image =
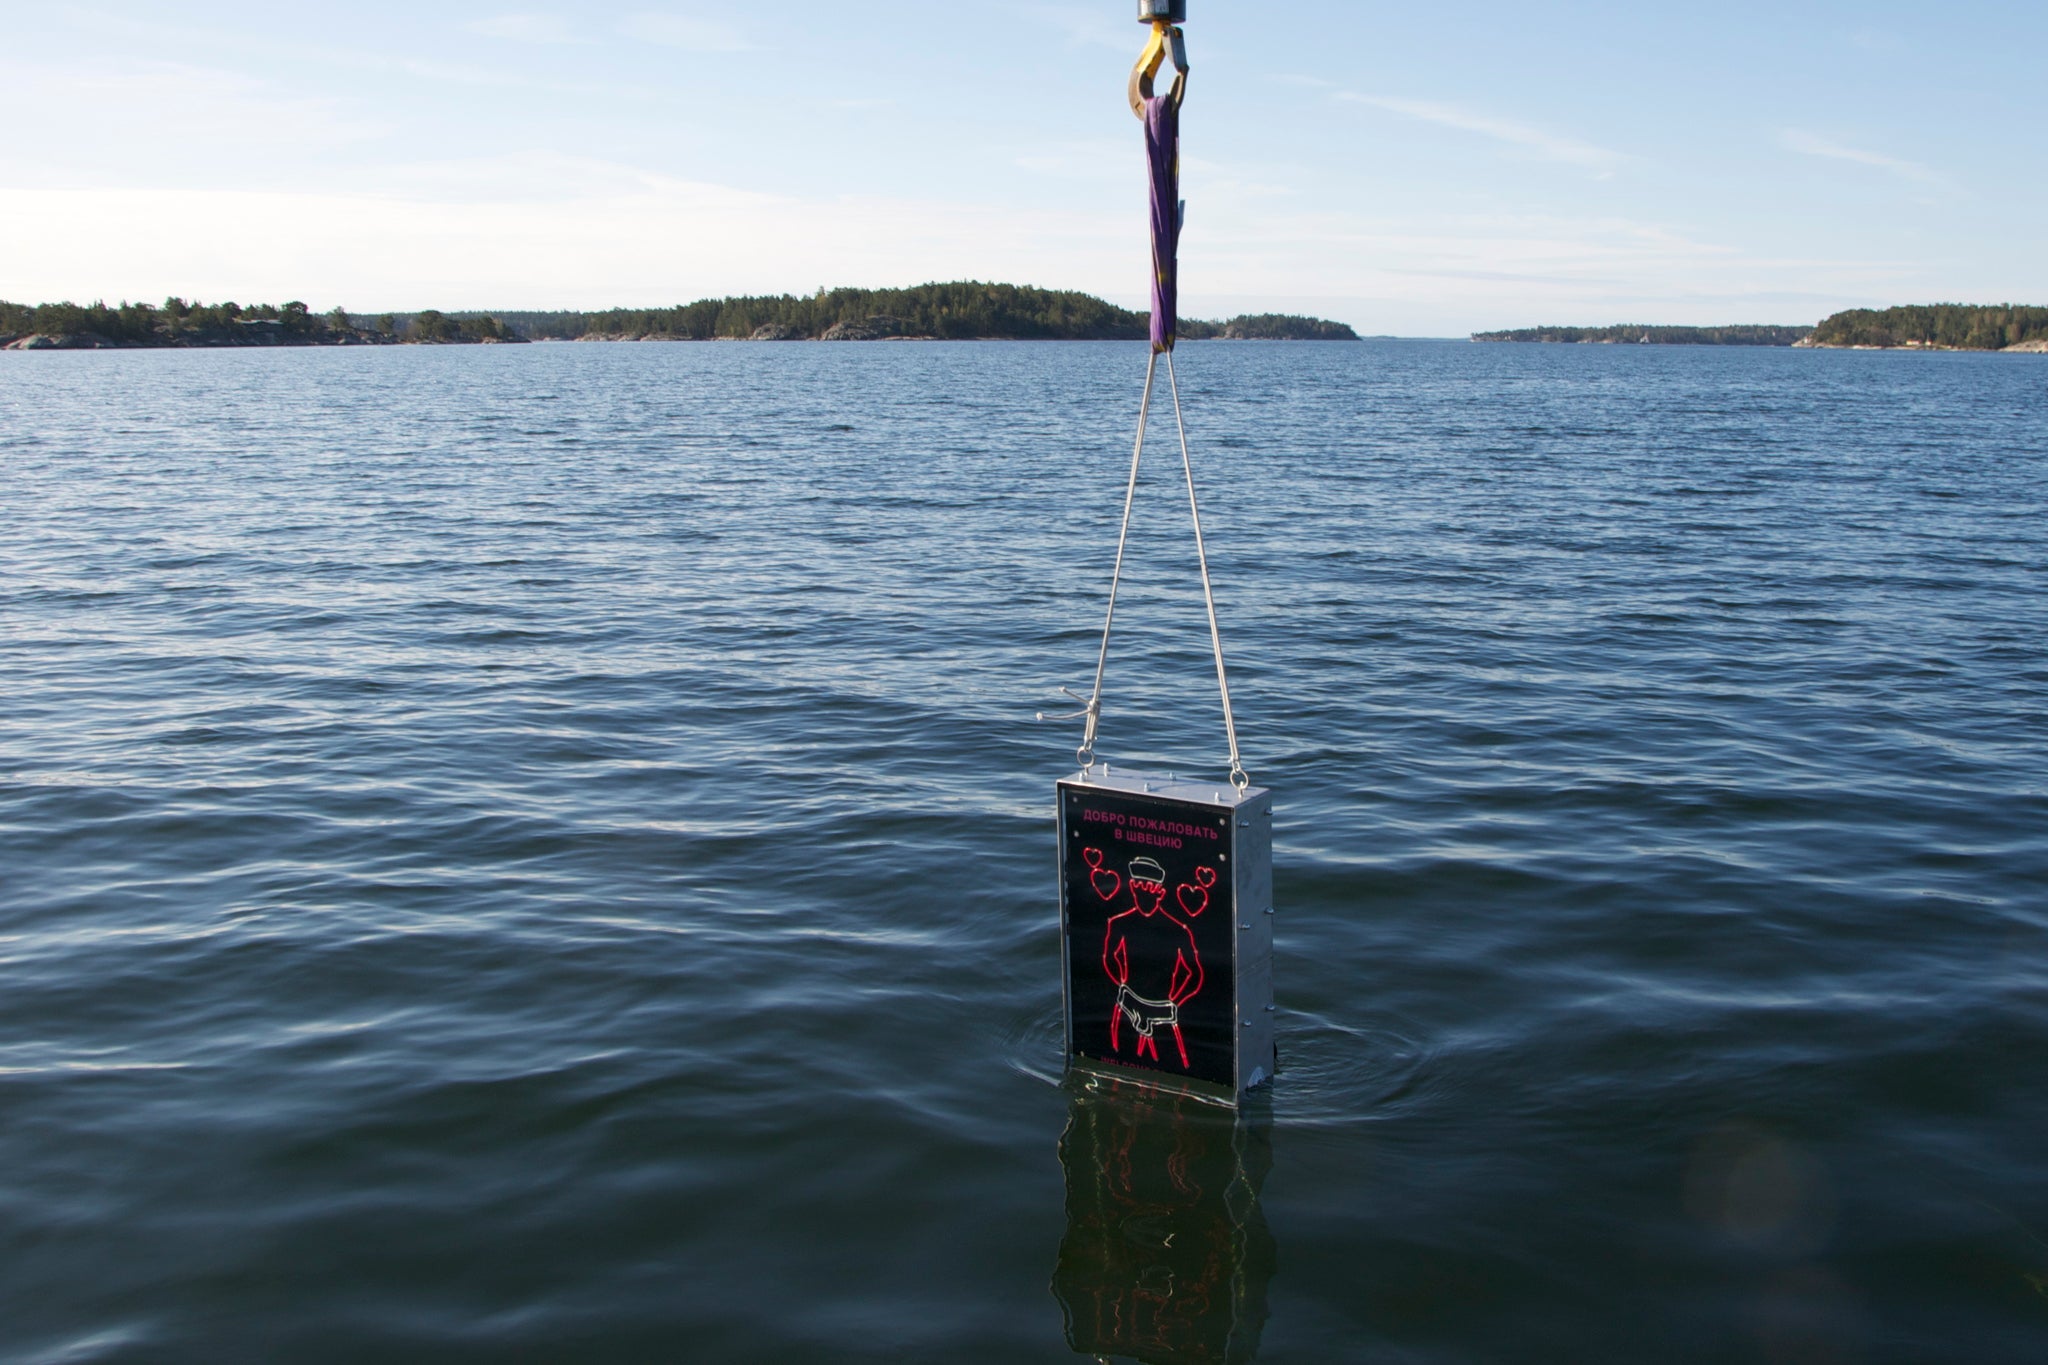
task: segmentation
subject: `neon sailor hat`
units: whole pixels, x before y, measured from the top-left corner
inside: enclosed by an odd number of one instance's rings
[[[1140,857],[1133,860],[1128,866],[1128,874],[1133,881],[1146,881],[1164,886],[1167,874],[1161,865],[1148,857]]]

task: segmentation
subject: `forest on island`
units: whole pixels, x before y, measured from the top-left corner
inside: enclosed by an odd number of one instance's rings
[[[2048,306],[1935,304],[1895,307],[1883,310],[1858,309],[1835,313],[1814,329],[1811,345],[1832,347],[1916,347],[1993,350],[2048,340]]]
[[[22,305],[0,302],[0,347],[57,348],[295,345],[436,344],[537,340],[879,340],[892,338],[1050,340],[1145,340],[1150,317],[1084,293],[962,281],[889,290],[837,289],[797,295],[727,297],[655,309],[618,308],[599,311],[437,311],[364,315],[338,308],[315,314],[302,301],[275,305],[200,304],[173,297],[160,306],[136,303]],[[1181,339],[1357,340],[1355,332],[1344,324],[1291,315],[1265,314],[1218,322],[1182,319]]]
[[[340,308],[316,315],[303,303],[241,305],[231,301],[213,304],[192,303],[173,296],[160,306],[138,303],[76,305],[70,302],[29,306],[0,301],[0,346],[40,341],[55,349],[150,347],[207,347],[284,345],[451,344],[524,340],[496,319],[485,315],[449,315],[433,310],[412,314],[357,317]]]
[[[613,309],[594,312],[499,312],[495,316],[534,339],[648,339],[869,340],[893,338],[1051,340],[1142,340],[1149,336],[1149,314],[1122,308],[1083,292],[968,281],[875,290],[848,288],[820,290],[811,295],[744,296],[708,299],[661,309]],[[1344,324],[1287,315],[1257,315],[1220,322],[1181,319],[1180,338],[1357,340],[1354,330]]]
[[[500,316],[536,339],[610,338],[700,340],[729,339],[879,339],[910,336],[943,339],[1135,339],[1147,335],[1147,318],[1083,293],[994,284],[958,283],[880,290],[846,288],[823,290],[811,295],[742,296],[710,299],[656,309],[618,308],[586,313],[507,313]]]
[[[1231,340],[1299,340],[1354,341],[1359,339],[1354,329],[1346,324],[1297,315],[1277,314],[1240,315],[1222,324],[1181,321],[1181,335],[1195,339],[1217,338]],[[1199,335],[1190,327],[1202,329]]]
[[[2048,347],[2048,308],[2010,305],[1937,304],[1839,311],[1813,327],[1758,325],[1699,327],[1625,324],[1602,327],[1543,327],[1476,333],[1471,340],[1482,342],[1552,342],[1573,343],[1908,348],[1980,350]]]

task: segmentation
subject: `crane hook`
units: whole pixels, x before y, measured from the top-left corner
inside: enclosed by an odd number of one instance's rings
[[[1128,98],[1134,114],[1142,120],[1144,116],[1145,102],[1155,97],[1155,79],[1162,65],[1170,58],[1176,74],[1169,93],[1177,110],[1184,99],[1189,68],[1183,32],[1170,18],[1145,15],[1147,9],[1163,13],[1168,7],[1164,2],[1148,4],[1141,2],[1141,14],[1151,26],[1151,35],[1132,72],[1128,88]],[[1173,17],[1184,17],[1185,5],[1173,6],[1180,12]]]

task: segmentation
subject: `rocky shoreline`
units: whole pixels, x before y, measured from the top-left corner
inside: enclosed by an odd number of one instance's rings
[[[1143,340],[1150,334],[1149,316],[1083,293],[967,281],[878,290],[821,290],[812,295],[734,296],[650,309],[614,308],[592,312],[515,310],[358,314],[339,307],[317,314],[296,299],[281,305],[191,302],[173,295],[160,306],[134,302],[20,305],[0,300],[0,347],[23,350],[70,350],[420,344],[590,340],[908,341],[915,340]],[[1218,321],[1181,318],[1180,340],[1358,340],[1347,324],[1296,315],[1259,314]]]
[[[111,339],[95,334],[56,334],[32,333],[25,336],[0,339],[0,350],[26,351],[67,350],[200,349],[260,348],[351,345],[355,346],[397,344],[383,339],[323,339],[226,337],[218,338],[183,337],[153,341]]]
[[[414,340],[368,334],[345,336],[218,336],[190,335],[147,341],[111,339],[95,334],[55,334],[34,333],[17,337],[0,337],[0,351],[182,349],[258,349],[314,347],[416,345],[526,344],[526,339],[517,336],[450,339]]]
[[[1812,327],[1754,324],[1704,326],[1625,324],[1601,326],[1547,326],[1471,334],[1474,342],[1540,342],[1612,344],[1744,345],[1783,346],[1805,349],[1976,351],[1995,353],[2048,353],[2048,308],[2010,305],[1935,304],[1898,306],[1884,310],[1856,309],[1834,313]]]
[[[173,296],[160,307],[137,303],[79,305],[66,303],[25,306],[0,301],[0,349],[27,351],[66,350],[195,349],[517,343],[528,339],[487,314],[448,315],[432,309],[409,315],[386,314],[374,319],[351,315],[341,308],[314,315],[303,302],[293,301],[281,306],[191,303]]]
[[[1885,350],[1958,350],[2031,353],[2048,350],[2048,307],[2006,304],[1988,305],[1945,303],[1842,311],[1823,320],[1815,329],[1810,342],[1817,348]]]
[[[901,320],[885,315],[874,315],[860,322],[840,321],[815,336],[802,328],[787,324],[769,323],[757,327],[748,335],[705,338],[721,342],[820,342],[1040,340],[1044,339],[999,332],[967,337],[943,337],[905,330]],[[1235,321],[1218,325],[1212,333],[1183,337],[1182,341],[1285,341],[1335,339],[1356,340],[1355,336],[1334,339],[1322,336],[1261,335]],[[588,331],[574,339],[579,342],[622,342],[699,340],[661,332],[640,331]]]
[[[1993,354],[2048,354],[2048,339],[2033,339],[1998,348],[1959,346],[1915,341],[1886,345],[1863,343],[1817,342],[1810,338],[1794,343],[1794,347],[1800,349],[1838,349],[1860,351],[1896,351],[1967,352]]]
[[[1774,324],[1678,325],[1616,324],[1596,327],[1572,326],[1545,326],[1471,334],[1471,341],[1482,343],[1502,342],[1616,345],[1640,344],[1785,347],[1803,344],[1814,330],[1808,326]]]

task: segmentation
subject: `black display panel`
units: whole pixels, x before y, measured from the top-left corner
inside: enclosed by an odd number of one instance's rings
[[[1064,788],[1062,861],[1070,1047],[1075,1055],[1237,1088],[1235,968],[1236,931],[1229,816],[1213,807],[1122,792]]]

